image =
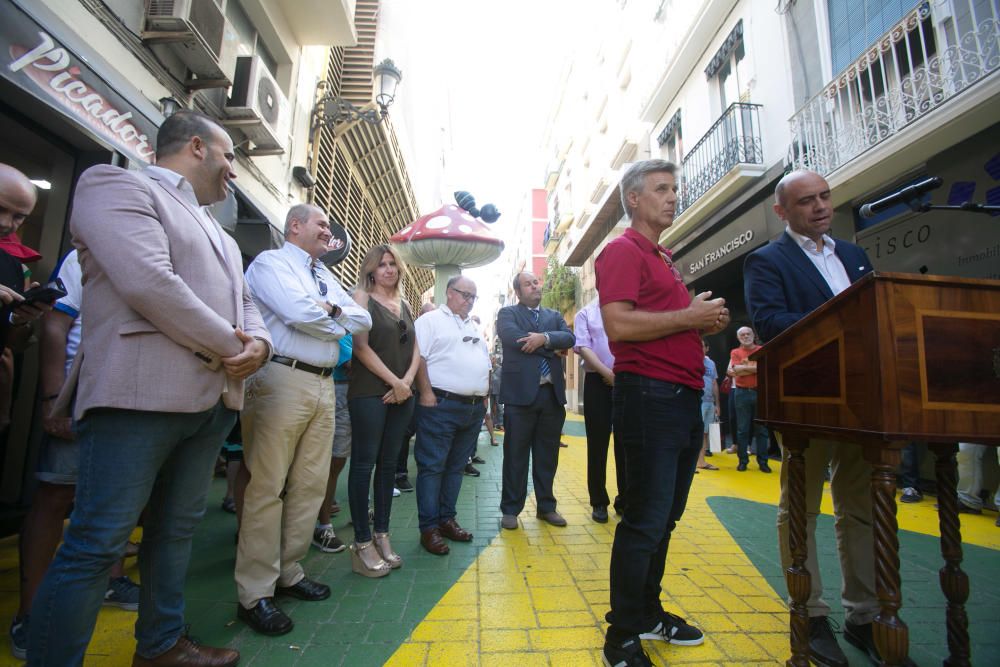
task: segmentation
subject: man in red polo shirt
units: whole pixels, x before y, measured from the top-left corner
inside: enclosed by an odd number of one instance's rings
[[[628,667],[652,665],[641,646],[640,639],[660,640],[679,645],[699,645],[705,640],[702,631],[661,608],[659,594],[671,532],[683,513],[702,443],[703,426],[700,408],[704,372],[701,334],[714,334],[726,328],[730,318],[722,298],[711,299],[710,291],[691,297],[671,259],[670,252],[657,243],[662,233],[672,224],[677,200],[674,164],[660,159],[633,163],[621,180],[622,205],[632,224],[622,236],[610,242],[597,259],[596,272],[602,315],[614,359],[614,435],[625,451],[627,478],[625,515],[616,530],[611,559],[609,628],[603,652],[605,664]]]
[[[752,435],[755,446],[754,452],[761,472],[768,473],[772,472],[767,461],[767,454],[769,443],[769,435],[765,426],[754,423],[757,404],[757,375],[756,362],[748,358],[762,346],[756,344],[754,330],[747,326],[738,328],[737,335],[740,345],[731,351],[729,369],[733,377],[732,399],[735,403],[736,425],[736,439],[738,450],[738,471],[742,472],[747,470],[750,456],[748,452]]]

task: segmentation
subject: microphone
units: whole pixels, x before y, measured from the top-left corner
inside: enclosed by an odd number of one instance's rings
[[[943,182],[941,178],[935,176],[922,180],[874,202],[867,203],[861,206],[859,212],[860,216],[867,219],[871,218],[885,210],[901,203],[908,203],[919,198],[926,193],[940,187]]]

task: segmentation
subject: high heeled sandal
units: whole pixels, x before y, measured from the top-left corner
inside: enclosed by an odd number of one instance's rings
[[[385,562],[389,564],[391,569],[397,569],[401,567],[403,563],[402,558],[396,553],[392,549],[389,539],[389,533],[381,533],[375,532],[373,541],[378,552]]]
[[[374,549],[374,541],[370,541],[363,543],[352,543],[349,548],[351,553],[352,567],[352,571],[365,577],[376,578],[388,575],[391,571],[391,566],[383,559],[379,555],[377,549]],[[371,559],[377,559],[372,564],[366,563],[366,558]]]

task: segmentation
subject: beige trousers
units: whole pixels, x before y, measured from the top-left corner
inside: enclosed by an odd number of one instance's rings
[[[820,575],[815,537],[816,519],[820,510],[825,472],[828,462],[831,467],[831,492],[833,500],[836,538],[842,573],[841,597],[846,619],[854,624],[870,623],[879,611],[875,583],[873,523],[870,483],[872,468],[864,459],[859,444],[812,439],[805,451],[805,480],[808,554],[805,566],[810,575],[811,588],[807,608],[810,617],[828,616],[831,607],[822,599],[823,586]],[[780,551],[783,571],[791,565],[792,559],[788,542],[788,452],[782,447],[783,463],[780,475],[780,496],[777,523]]]
[[[319,508],[323,500],[328,479],[335,420],[334,384],[333,379],[269,362],[248,381],[245,406],[241,416],[245,464],[252,475],[244,499],[235,571],[239,602],[246,608],[252,608],[259,599],[273,596],[276,586],[292,586],[305,576],[300,562],[308,553]]]

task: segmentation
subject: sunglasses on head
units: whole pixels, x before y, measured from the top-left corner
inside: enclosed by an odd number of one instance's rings
[[[470,342],[474,344],[478,343],[480,339],[481,338],[469,336],[465,336],[464,338],[463,336],[462,342]]]

